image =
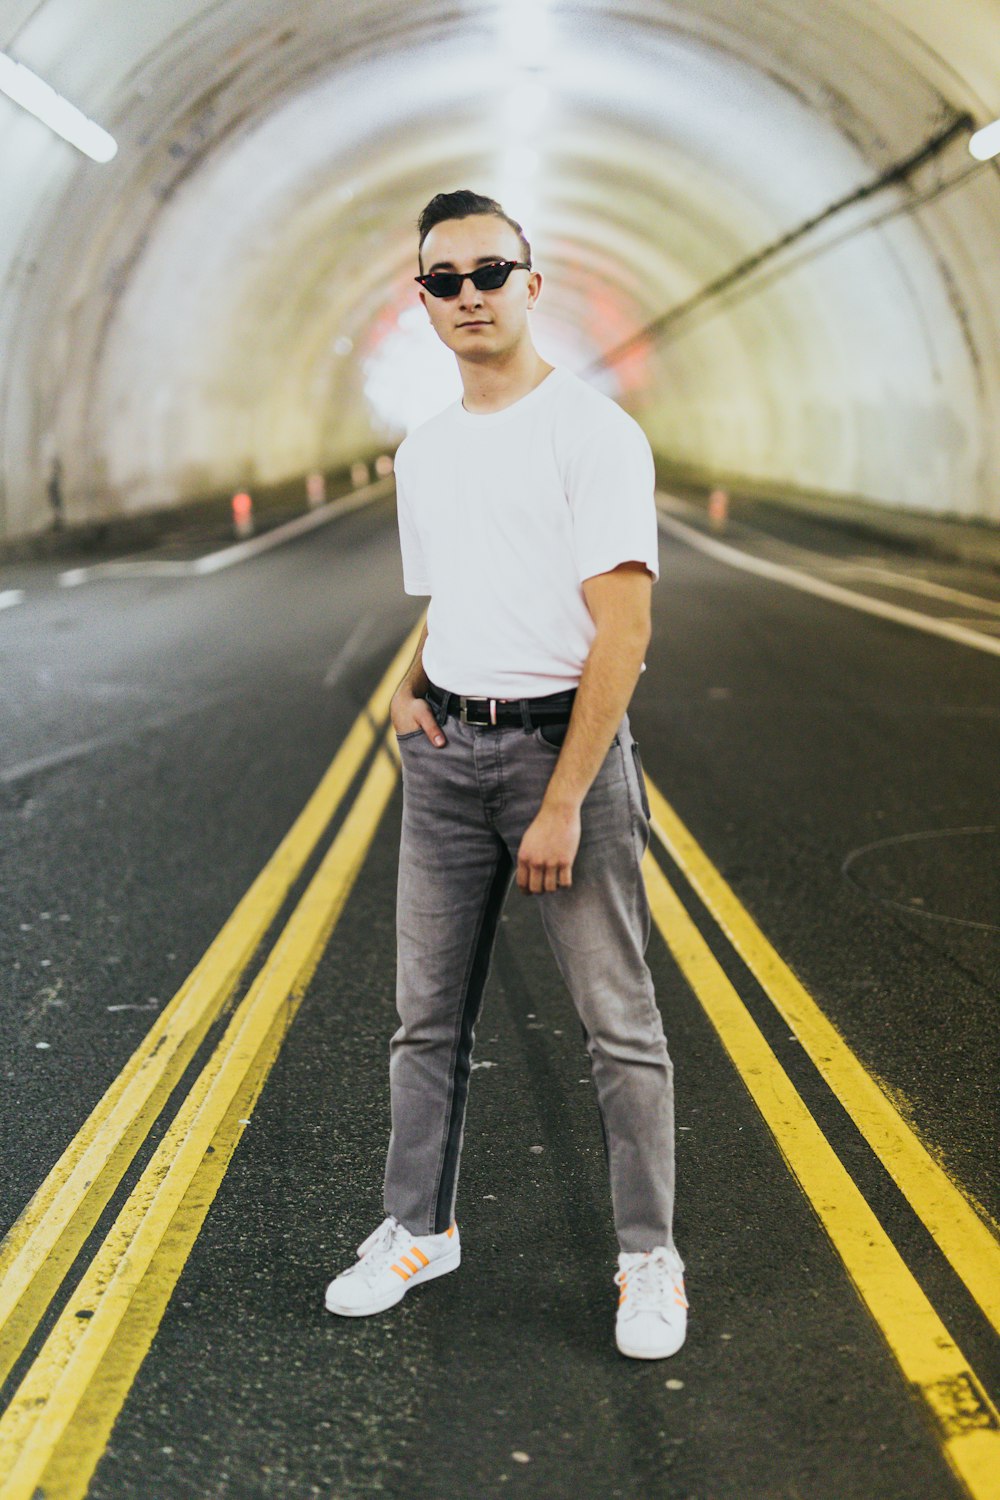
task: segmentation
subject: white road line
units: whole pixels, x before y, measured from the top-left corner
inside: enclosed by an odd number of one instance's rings
[[[192,569],[190,562],[160,560],[151,560],[147,562],[131,562],[127,561],[107,562],[63,571],[58,577],[58,584],[62,587],[76,586],[97,578],[107,577],[164,576],[190,576]]]
[[[0,593],[0,609],[14,606],[22,602],[24,598],[24,590],[9,590]]]
[[[162,560],[109,562],[67,570],[59,575],[59,585],[65,587],[77,586],[96,578],[150,576],[196,577],[208,575],[246,560],[379,498],[390,489],[393,479],[388,476],[317,508],[263,534],[195,559],[183,561]]]
[[[876,599],[784,565],[748,554],[710,537],[660,510],[658,517],[660,527],[696,549],[730,566],[755,574],[856,610],[874,615],[1000,657],[1000,641],[957,624]]]
[[[922,593],[935,598],[964,605],[974,610],[983,610],[1000,614],[1000,600],[972,594],[911,575],[898,573],[868,564],[844,564],[836,570],[847,574],[863,574],[891,586]],[[817,562],[822,558],[817,553]]]
[[[972,618],[967,614],[956,617],[945,617],[950,623],[963,624],[969,628],[974,628],[979,631],[986,632],[1000,632],[1000,620],[994,617]]]
[[[214,572],[244,560],[355,509],[388,493],[393,483],[392,476],[388,476],[352,493],[332,501],[256,538],[252,538],[196,560],[193,565],[193,571],[200,575]]]
[[[361,618],[332,662],[323,679],[323,686],[327,688],[332,687],[337,682],[358,646],[375,624],[375,612],[369,612]]]

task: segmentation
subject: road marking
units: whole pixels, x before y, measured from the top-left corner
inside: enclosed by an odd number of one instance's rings
[[[113,1399],[89,1403],[88,1420],[69,1439],[68,1430],[146,1278],[150,1278],[147,1308],[162,1313],[224,1175],[227,1160],[209,1164],[219,1134],[234,1148],[339,918],[398,781],[399,755],[390,729],[341,828],[221,1040],[187,1097],[0,1421],[0,1493],[4,1500],[31,1500],[40,1490],[47,1500],[64,1500],[64,1493],[83,1494],[87,1485],[59,1492],[46,1480],[46,1472],[65,1436],[89,1480],[126,1392],[120,1379],[104,1388]],[[140,1329],[130,1326],[131,1363],[150,1346],[159,1319]],[[167,1234],[176,1224],[169,1255],[157,1258]]]
[[[1000,1493],[1000,1418],[961,1352],[817,1124],[649,850],[643,863],[652,916],[773,1136],[785,1160],[826,1231],[859,1296],[874,1319],[907,1381],[923,1402],[947,1461],[973,1500],[996,1500]]]
[[[151,1027],[149,1033],[95,1108],[0,1245],[0,1380],[5,1379],[174,1087],[212,1024],[219,1015],[284,900],[341,803],[377,736],[374,725],[385,722],[391,696],[412,658],[421,631],[419,622],[401,647],[302,812],[193,971]]]
[[[799,1041],[805,1051],[995,1329],[1000,1333],[1000,1244],[970,1202],[934,1158],[775,949],[662,794],[647,776],[653,832]]]
[[[324,688],[332,688],[336,684],[361,642],[370,633],[376,622],[375,611],[370,611],[361,618],[323,676],[323,684]]]
[[[212,1180],[224,1177],[273,1059],[265,1046],[232,1105],[197,1171],[182,1205],[170,1223],[157,1250],[151,1273],[143,1278],[135,1290],[109,1348],[44,1472],[44,1489],[47,1500],[85,1500],[94,1471],[110,1439],[114,1424],[155,1336],[190,1252],[189,1238],[200,1231],[216,1191]]]
[[[980,634],[964,626],[862,594],[780,563],[758,557],[704,535],[698,530],[658,509],[658,523],[661,528],[697,550],[727,565],[809,593],[841,605],[935,635],[989,654],[1000,656],[1000,640]]]
[[[21,603],[24,599],[24,590],[8,590],[0,592],[0,609],[8,607],[12,607]]]
[[[943,617],[950,623],[961,624],[968,628],[974,628],[978,632],[1000,632],[1000,619],[991,616],[976,618],[966,614],[956,617]]]
[[[149,576],[178,577],[206,576],[249,559],[381,497],[389,492],[394,479],[388,476],[297,517],[260,535],[192,560],[129,560],[111,561],[63,571],[58,578],[59,586],[72,587],[101,578]]]
[[[922,593],[930,597],[965,605],[972,609],[1000,614],[1000,601],[983,596],[973,594],[912,575],[898,573],[874,565],[860,564],[839,566],[838,571],[869,576],[891,587]],[[816,554],[817,563],[822,561],[822,554]]]

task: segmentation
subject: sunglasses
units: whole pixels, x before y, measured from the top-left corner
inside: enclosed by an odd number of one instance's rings
[[[415,277],[415,281],[436,298],[452,298],[460,293],[464,281],[469,278],[478,291],[491,291],[503,287],[513,269],[532,269],[529,263],[506,261],[499,261],[478,268],[468,273],[437,271]]]

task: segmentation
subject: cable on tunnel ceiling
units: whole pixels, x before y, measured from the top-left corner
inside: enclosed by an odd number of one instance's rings
[[[815,246],[805,247],[796,255],[790,257],[757,278],[749,285],[738,289],[735,296],[729,298],[727,305],[731,306],[742,297],[754,296],[785,275],[800,268],[811,260],[829,253],[845,244],[857,234],[879,228],[894,218],[910,214],[930,203],[937,201],[979,172],[984,164],[980,162],[974,162],[954,176],[936,183],[905,201],[861,223],[848,228],[842,233]]]
[[[680,303],[645,324],[626,339],[589,364],[582,374],[591,375],[609,367],[649,340],[658,340],[676,324],[745,279],[774,257],[841,212],[870,197],[906,180],[912,173],[942,152],[958,134],[975,129],[973,116],[967,112],[959,115],[910,156],[888,168],[876,179],[859,187],[757,251]],[[978,163],[971,171],[978,171],[986,163]]]

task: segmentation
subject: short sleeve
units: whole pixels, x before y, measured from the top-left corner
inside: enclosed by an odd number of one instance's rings
[[[404,592],[413,595],[430,595],[432,591],[428,579],[428,575],[422,547],[410,507],[406,498],[405,482],[400,474],[397,455],[395,470],[396,501],[404,586]]]
[[[591,410],[586,430],[575,435],[565,472],[567,497],[571,512],[579,581],[610,570],[625,561],[640,560],[648,566],[655,584],[660,573],[654,461],[648,440],[638,423],[609,399],[603,411]]]

